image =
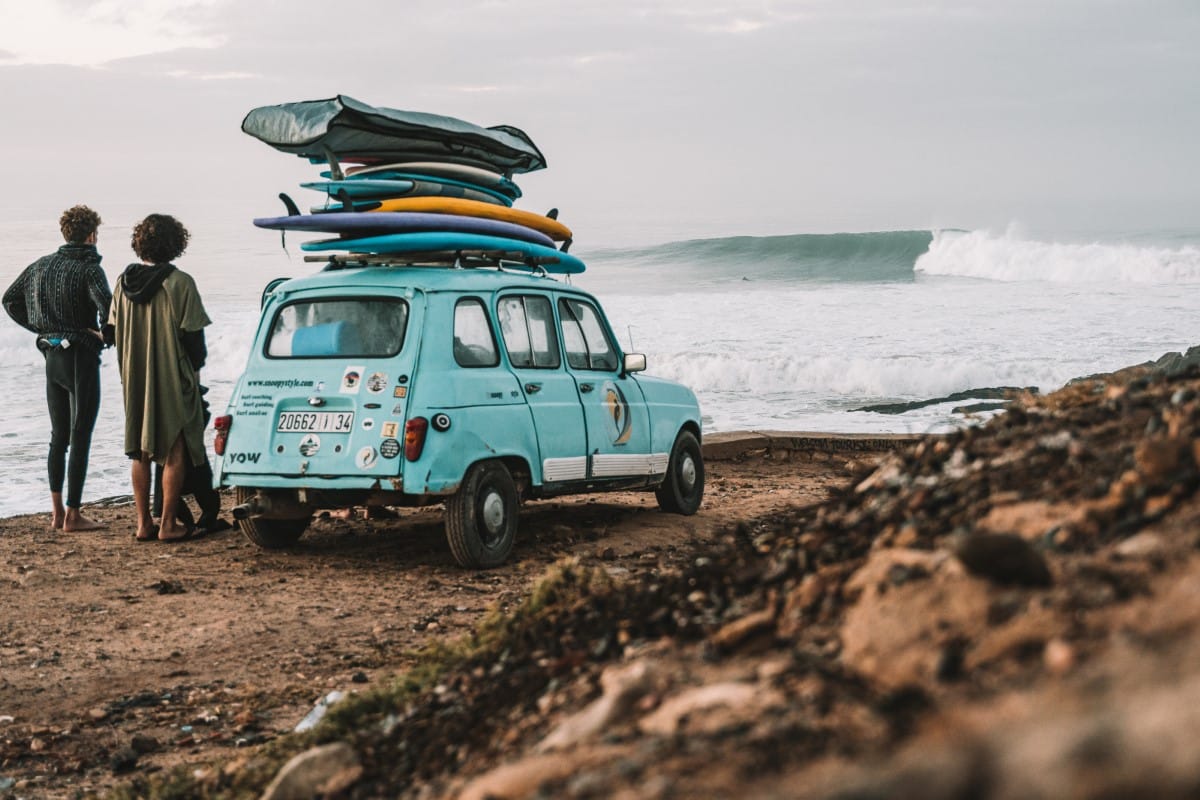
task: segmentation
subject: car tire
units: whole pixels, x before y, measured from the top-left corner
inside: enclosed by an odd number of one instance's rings
[[[264,549],[273,550],[284,549],[294,545],[300,538],[310,523],[312,517],[303,517],[287,519],[268,519],[251,517],[237,521],[242,532],[253,543]],[[240,505],[249,501],[257,494],[254,488],[235,487],[235,504]]]
[[[447,500],[445,508],[445,526],[448,541],[455,561],[464,568],[490,568],[504,563],[513,548],[517,526],[519,499],[515,483],[508,469],[502,462],[490,460],[477,463],[469,468],[459,490]]]
[[[659,507],[665,511],[686,515],[695,514],[700,507],[703,497],[705,473],[702,453],[700,444],[694,434],[686,430],[681,430],[677,437],[671,450],[666,478],[655,492]]]

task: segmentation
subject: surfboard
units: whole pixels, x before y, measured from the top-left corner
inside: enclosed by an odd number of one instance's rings
[[[413,175],[394,175],[390,173],[379,173],[380,177],[320,181],[300,183],[301,187],[323,192],[332,196],[337,195],[340,189],[344,189],[353,198],[373,199],[406,196],[435,196],[458,197],[509,206],[513,203],[511,198],[486,188],[469,186],[456,181],[436,178],[423,178]]]
[[[493,188],[518,199],[521,195],[519,187],[512,181],[499,173],[478,167],[461,164],[428,161],[410,162],[384,164],[351,166],[344,171],[347,176],[365,176],[383,172],[398,172],[443,177],[478,186]]]
[[[525,226],[504,221],[468,216],[415,212],[347,212],[332,214],[306,214],[254,219],[254,225],[265,229],[337,233],[352,237],[357,237],[395,233],[429,231],[448,231],[479,234],[519,240],[550,247],[554,246],[553,240],[546,234]]]
[[[541,232],[558,242],[572,239],[572,231],[556,219],[525,210],[457,198],[435,197],[408,197],[367,202],[368,208],[356,206],[355,210],[369,213],[392,212],[422,212],[471,216],[510,222],[528,227]],[[342,213],[340,203],[315,210],[323,214]]]
[[[535,263],[554,274],[578,274],[585,270],[585,264],[575,256],[546,246],[518,240],[477,234],[439,231],[412,233],[402,233],[352,239],[334,239],[302,243],[301,249],[311,252],[344,251],[373,254],[442,254],[463,251],[488,253],[507,260]]]

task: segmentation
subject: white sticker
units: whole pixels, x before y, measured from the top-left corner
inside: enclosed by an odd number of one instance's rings
[[[365,366],[348,366],[345,370],[342,377],[340,388],[340,393],[353,394],[357,394],[362,383],[362,377]]]
[[[367,446],[359,450],[356,457],[356,463],[359,469],[371,469],[376,463],[378,458],[378,454],[374,447]]]
[[[316,454],[320,449],[321,445],[321,441],[319,436],[315,434],[309,433],[302,438],[299,445],[299,451],[302,456],[310,457]]]

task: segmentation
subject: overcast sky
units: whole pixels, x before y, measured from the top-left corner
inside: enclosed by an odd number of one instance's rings
[[[583,246],[708,236],[948,227],[1003,229],[1012,223],[1047,231],[1200,228],[1200,0],[801,0],[778,2],[499,0],[241,0],[0,0],[0,152],[9,189],[0,209],[11,218],[53,217],[65,205],[87,201],[115,222],[158,210],[249,217],[277,213],[280,190],[312,203],[318,197],[295,186],[318,169],[241,134],[240,119],[254,106],[346,94],[370,104],[452,115],[483,125],[506,123],[526,130],[547,157],[548,169],[519,179],[531,211],[557,206]]]

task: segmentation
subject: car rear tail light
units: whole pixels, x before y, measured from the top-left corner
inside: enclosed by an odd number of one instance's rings
[[[422,453],[428,427],[428,420],[422,417],[416,417],[408,420],[405,427],[405,456],[408,461],[415,461],[419,459]]]
[[[213,426],[216,432],[213,445],[215,454],[219,456],[224,455],[227,441],[228,434],[232,424],[232,416],[228,415],[223,415],[215,418],[213,422]]]

